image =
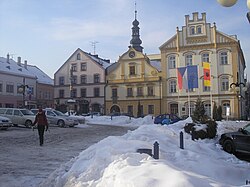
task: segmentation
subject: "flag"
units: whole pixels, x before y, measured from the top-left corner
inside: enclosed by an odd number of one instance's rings
[[[187,89],[187,75],[186,71],[187,73],[186,69],[188,68],[184,67],[180,67],[178,68],[177,69],[178,86],[181,91],[182,88]]]
[[[206,62],[203,62],[203,66],[204,80],[204,86],[210,87],[211,86],[211,82],[210,67],[210,63]]]
[[[187,75],[188,85],[188,89],[198,88],[198,69],[197,65],[190,65],[192,66],[187,66]]]

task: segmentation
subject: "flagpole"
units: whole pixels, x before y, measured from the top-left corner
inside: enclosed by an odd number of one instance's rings
[[[210,83],[211,81],[210,86],[210,98],[211,112],[211,119],[213,119],[213,107],[212,94],[212,79],[213,79],[211,75],[211,70],[212,64],[210,64],[210,80],[211,78]]]
[[[189,88],[188,91],[188,107],[189,117],[191,117],[190,103],[190,99]]]

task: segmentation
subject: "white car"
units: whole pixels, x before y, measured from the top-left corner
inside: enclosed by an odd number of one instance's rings
[[[49,124],[58,125],[56,126],[63,127],[74,127],[74,126],[79,124],[78,120],[69,116],[68,116],[57,110],[49,108],[45,108],[47,109],[43,109],[43,110],[45,113]],[[31,109],[31,110],[35,115],[38,111],[38,109]]]
[[[29,110],[24,108],[0,108],[0,115],[8,118],[12,121],[13,125],[23,125],[30,128],[35,119],[35,115]]]
[[[6,117],[2,116],[0,116],[0,129],[4,129],[5,130],[12,126],[13,125],[10,119]]]

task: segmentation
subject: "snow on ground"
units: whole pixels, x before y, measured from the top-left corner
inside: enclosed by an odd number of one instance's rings
[[[155,125],[151,116],[136,119],[123,116],[116,117],[104,116],[93,116],[93,118],[86,116],[86,123],[112,125],[129,125],[138,126],[138,129],[129,132],[123,136],[119,137],[109,137],[93,145],[79,154],[79,156],[73,159],[59,168],[50,175],[40,186],[45,187],[53,186],[58,187],[153,187],[218,187],[245,186],[246,180],[250,180],[250,163],[240,160],[234,156],[223,151],[218,143],[220,135],[225,132],[234,131],[248,123],[246,122],[228,121],[218,122],[218,137],[211,140],[200,140],[192,141],[190,134],[184,133],[184,149],[180,149],[179,134],[187,122],[192,122],[191,118],[167,126]],[[159,144],[160,151],[158,160],[153,159],[152,157],[146,154],[139,154],[136,150],[140,148],[152,148],[156,140]],[[79,125],[80,128],[86,128],[88,125]]]

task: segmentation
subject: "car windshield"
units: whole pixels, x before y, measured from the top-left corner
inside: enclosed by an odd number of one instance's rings
[[[243,128],[243,129],[248,132],[249,135],[250,133],[250,123]]]
[[[21,110],[20,110],[23,115],[34,115],[34,113],[29,110],[25,109]]]
[[[56,115],[61,116],[66,116],[66,115],[59,111],[55,110],[53,111]]]

